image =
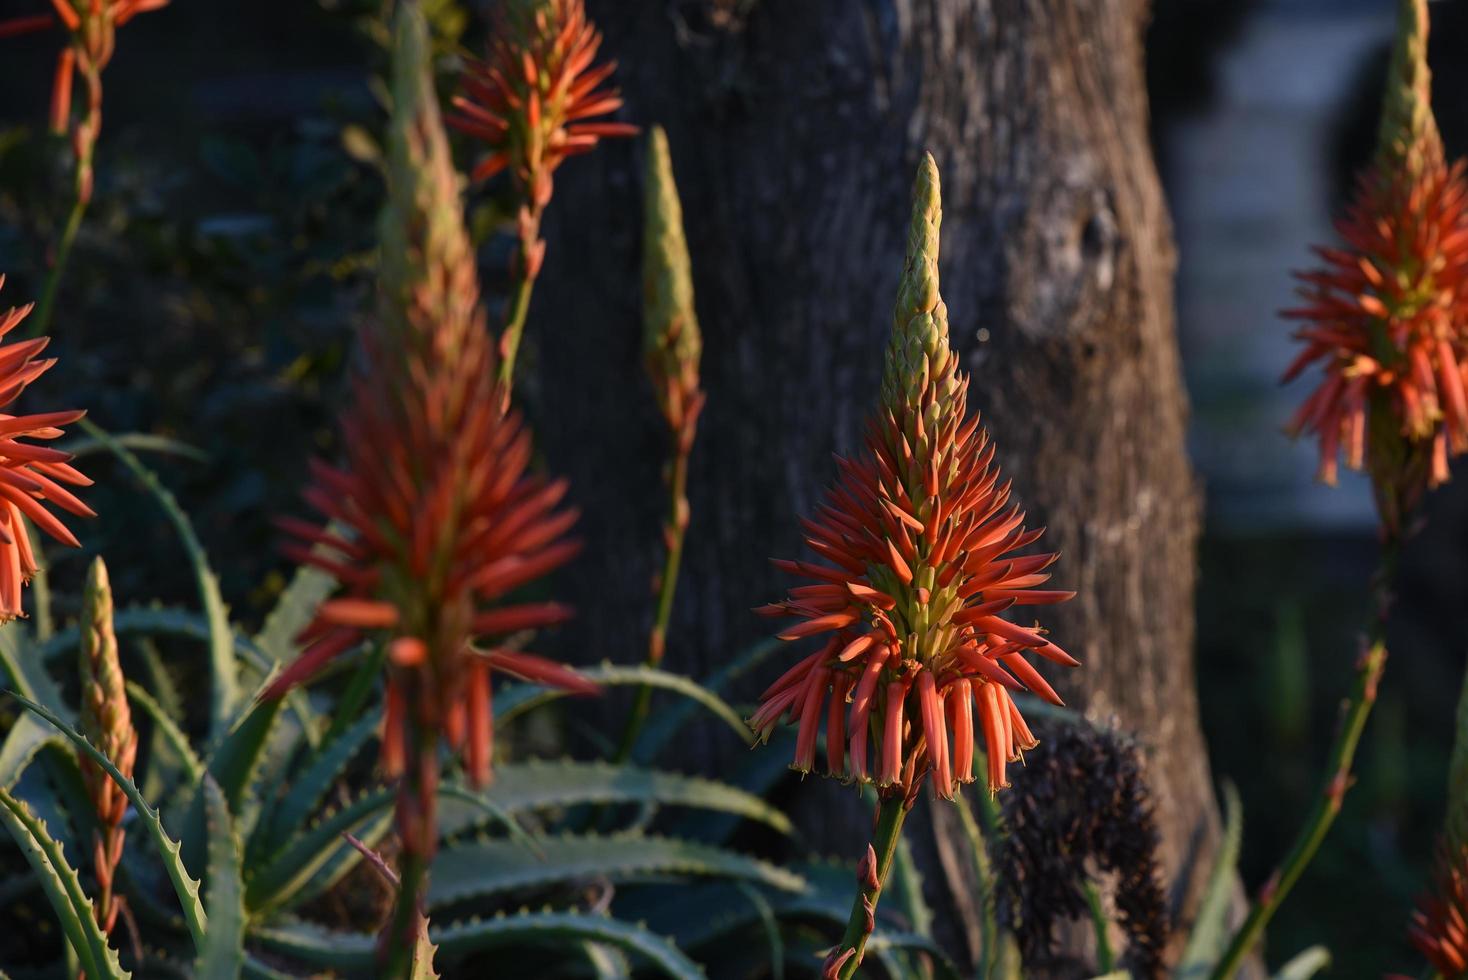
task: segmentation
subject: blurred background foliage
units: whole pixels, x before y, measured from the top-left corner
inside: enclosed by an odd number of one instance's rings
[[[369,309],[374,222],[382,191],[372,158],[381,115],[382,0],[181,0],[127,26],[109,72],[96,199],[73,257],[52,333],[59,366],[34,387],[36,404],[85,406],[105,429],[167,434],[205,450],[206,459],[164,458],[154,462],[193,516],[238,619],[254,624],[285,581],[270,518],[296,512],[308,455],[334,452],[331,429],[354,321]],[[1149,44],[1155,144],[1180,239],[1179,322],[1195,415],[1193,449],[1208,510],[1198,605],[1198,674],[1215,772],[1238,782],[1247,809],[1243,872],[1252,890],[1287,844],[1316,782],[1355,649],[1376,542],[1364,482],[1334,492],[1312,487],[1310,451],[1294,452],[1279,431],[1298,390],[1275,390],[1288,330],[1272,313],[1288,300],[1287,270],[1303,263],[1371,144],[1391,22],[1392,0],[1157,0]],[[1430,502],[1433,533],[1408,545],[1391,661],[1355,789],[1337,830],[1270,932],[1272,959],[1319,941],[1331,947],[1345,975],[1372,975],[1415,962],[1401,935],[1442,815],[1443,780],[1468,628],[1468,477],[1462,476]],[[65,146],[44,130],[56,37],[0,41],[0,262],[7,305],[36,296],[66,201]],[[64,620],[91,553],[106,552],[120,601],[189,601],[193,584],[163,520],[112,461],[97,456],[88,471],[100,481],[88,499],[103,516],[83,532],[83,552],[50,552]],[[1438,115],[1452,155],[1468,151],[1468,2],[1434,3]],[[455,73],[458,45],[482,46],[484,18],[460,0],[428,2],[446,81]],[[498,294],[508,250],[494,198],[476,195],[471,212],[488,293]],[[37,11],[43,0],[0,0],[0,17]],[[1294,148],[1276,139],[1285,130],[1308,142]]]

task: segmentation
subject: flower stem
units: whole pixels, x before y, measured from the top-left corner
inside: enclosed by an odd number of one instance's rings
[[[427,878],[427,862],[419,856],[404,853],[399,866],[400,884],[384,960],[382,976],[393,979],[410,977],[415,947],[421,927],[420,895]]]
[[[840,980],[849,980],[854,977],[863,957],[865,947],[873,930],[877,904],[892,867],[901,837],[901,828],[909,808],[905,793],[900,790],[882,797],[868,857],[875,856],[875,867],[868,868],[865,858],[858,876],[858,890],[844,935],[832,955],[836,959],[848,951],[835,976]]]
[[[540,206],[528,205],[521,208],[518,232],[519,244],[514,263],[516,279],[506,310],[505,321],[499,341],[498,380],[500,384],[503,410],[507,410],[512,389],[515,364],[528,313],[531,297],[539,272],[544,246],[538,235],[542,211]]]
[[[689,453],[683,449],[681,441],[671,460],[668,482],[669,492],[669,511],[665,525],[665,559],[659,582],[655,616],[650,632],[646,666],[655,667],[659,665],[665,652],[666,636],[671,617],[688,522],[688,505],[686,494]],[[638,688],[617,755],[617,762],[626,762],[649,712],[652,688],[644,683]]]
[[[1351,767],[1366,721],[1374,704],[1387,657],[1385,631],[1399,556],[1399,538],[1390,533],[1383,542],[1379,567],[1372,583],[1374,614],[1368,629],[1367,648],[1357,661],[1354,689],[1345,706],[1340,727],[1330,753],[1326,779],[1317,800],[1289,853],[1267,883],[1221,960],[1210,975],[1210,980],[1225,980],[1233,976],[1259,939],[1275,912],[1314,856],[1338,815],[1351,780]]]
[[[27,326],[28,336],[33,338],[47,334],[54,312],[54,306],[66,265],[87,208],[87,202],[79,191],[56,247],[54,263],[45,281],[40,298]]]

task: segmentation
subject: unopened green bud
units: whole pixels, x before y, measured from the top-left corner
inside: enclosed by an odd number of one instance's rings
[[[923,392],[934,382],[941,386],[936,394],[940,401],[949,394],[953,379],[946,307],[940,295],[938,266],[941,222],[941,185],[936,163],[931,154],[923,155],[912,191],[912,215],[908,232],[906,258],[894,312],[894,330],[889,346],[882,388],[884,402],[893,415],[901,418],[904,408],[917,409]]]
[[[661,127],[653,127],[649,135],[645,194],[643,260],[644,321],[644,356],[660,405],[671,424],[677,427],[686,409],[698,391],[702,340],[695,307],[689,254],[685,236],[682,209],[674,177],[666,134]]]
[[[433,344],[439,357],[450,360],[458,357],[471,331],[483,331],[473,249],[463,222],[459,174],[455,170],[440,114],[431,69],[431,47],[426,26],[415,4],[403,3],[397,15],[393,53],[392,110],[386,138],[385,169],[389,199],[380,220],[382,320],[390,341],[420,352],[426,344]]]
[[[1444,158],[1443,146],[1431,106],[1431,75],[1427,60],[1429,25],[1427,0],[1399,0],[1397,31],[1387,82],[1377,146],[1378,164],[1390,174],[1405,169],[1410,176],[1418,176],[1427,169],[1442,165]]]

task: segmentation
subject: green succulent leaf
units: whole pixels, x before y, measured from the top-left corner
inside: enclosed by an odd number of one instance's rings
[[[1313,946],[1301,952],[1290,960],[1273,975],[1273,980],[1308,980],[1331,965],[1332,959],[1330,952],[1324,946]]]
[[[762,823],[786,835],[794,832],[788,817],[753,794],[717,781],[668,772],[605,763],[564,760],[509,764],[496,767],[494,782],[480,794],[509,814],[585,805],[644,804],[683,807],[727,813]],[[440,808],[440,826],[444,835],[458,833],[483,824],[486,818],[466,804],[446,799]]]
[[[698,706],[697,701],[685,700],[668,707],[651,718],[637,741],[633,757],[644,762],[653,758],[691,721]],[[755,644],[738,655],[702,682],[703,686],[709,693],[722,697],[730,684],[756,668],[785,645],[773,637]]]
[[[440,957],[450,958],[507,946],[540,945],[562,945],[570,941],[590,941],[610,946],[643,958],[665,975],[680,980],[702,980],[703,970],[668,940],[640,926],[604,916],[547,910],[499,916],[489,919],[457,923],[439,928],[430,928],[430,939],[438,946]],[[304,923],[262,927],[252,934],[264,948],[315,967],[346,971],[371,969],[375,961],[376,938],[370,935],[337,933]]]
[[[1208,976],[1224,952],[1230,937],[1227,919],[1237,868],[1242,838],[1242,806],[1236,789],[1230,781],[1223,784],[1225,831],[1182,958],[1175,973],[1178,980],[1194,980]]]
[[[739,714],[720,697],[689,678],[652,667],[615,665],[605,662],[598,666],[585,668],[578,671],[587,679],[602,685],[645,685],[676,693],[700,705],[721,720],[747,744],[753,744],[753,735]],[[567,696],[564,690],[529,684],[514,684],[495,695],[496,724],[505,724],[534,708]]]
[[[313,619],[317,609],[336,587],[335,578],[323,571],[307,564],[298,568],[276,602],[255,639],[256,645],[277,663],[284,662],[292,658],[297,650],[296,637]]]
[[[45,746],[62,741],[55,731],[29,714],[19,716],[0,746],[0,788],[7,789],[13,788],[27,768]]]
[[[245,905],[254,913],[280,908],[309,883],[312,878],[341,848],[352,849],[341,840],[342,833],[354,833],[363,825],[386,812],[393,802],[393,791],[387,788],[378,788],[368,792],[354,801],[324,816],[316,823],[279,849],[261,864],[246,884]]]
[[[77,873],[67,861],[59,844],[48,834],[45,823],[34,815],[26,804],[0,788],[0,821],[19,847],[38,880],[81,967],[89,977],[121,980],[131,975],[123,970],[115,952],[96,923],[92,903],[82,890]]]
[[[176,756],[182,766],[181,779],[187,784],[197,784],[205,774],[206,766],[197,756],[187,736],[159,702],[142,686],[129,680],[126,687],[129,698],[149,719],[162,739]]]
[[[148,467],[128,448],[90,420],[82,418],[77,424],[112,453],[134,476],[159,505],[174,528],[194,574],[202,608],[208,624],[208,653],[212,676],[210,708],[210,733],[219,738],[225,731],[239,696],[233,641],[227,608],[223,600],[217,579],[209,565],[206,554],[187,514],[170,491]]]
[[[75,713],[65,701],[56,683],[44,669],[42,657],[35,657],[29,647],[25,630],[12,623],[0,632],[0,668],[15,691],[37,703],[44,705],[68,723],[75,719]],[[72,629],[72,647],[76,645],[78,632]]]
[[[207,907],[209,914],[209,927],[203,949],[199,951],[195,969],[195,976],[221,980],[240,977],[245,962],[244,939],[246,921],[243,903],[241,849],[225,794],[213,777],[205,774],[202,785],[208,832],[208,880]]]
[[[178,440],[153,434],[133,432],[111,435],[112,442],[126,449],[177,456],[196,462],[207,463],[210,457],[200,449]],[[78,459],[101,452],[113,451],[108,444],[96,438],[77,438],[56,447]]]
[[[475,898],[593,878],[626,881],[657,875],[704,876],[747,880],[785,891],[799,891],[805,884],[800,876],[773,865],[732,851],[670,837],[620,835],[608,837],[563,835],[540,840],[546,856],[541,859],[510,841],[489,840],[455,845],[442,850],[434,863],[427,896],[430,908]]]
[[[239,720],[215,746],[208,756],[206,764],[209,775],[218,783],[233,813],[239,813],[282,704],[280,700],[273,699],[266,701],[255,701]],[[201,784],[195,791],[186,816],[182,838],[184,861],[190,867],[199,867],[208,848],[205,790]]]
[[[163,827],[157,811],[149,805],[137,788],[107,757],[93,746],[78,732],[45,707],[22,696],[13,695],[18,702],[53,726],[79,750],[105,771],[127,797],[142,824],[156,846],[164,869],[180,900],[186,925],[198,949],[202,947],[207,928],[207,916],[199,896],[199,883],[189,876],[180,857],[180,845],[169,837]]]
[[[320,746],[293,781],[285,796],[270,810],[268,819],[261,822],[251,842],[252,854],[262,848],[278,846],[299,830],[319,806],[326,793],[340,777],[348,764],[376,733],[380,721],[374,712],[359,716],[342,734]]]

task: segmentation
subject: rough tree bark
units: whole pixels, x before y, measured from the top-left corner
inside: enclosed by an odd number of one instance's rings
[[[1198,504],[1184,449],[1185,405],[1174,332],[1171,230],[1148,146],[1142,45],[1146,0],[591,0],[634,120],[667,126],[683,198],[705,344],[703,370],[709,401],[692,461],[692,522],[669,657],[674,668],[703,674],[768,630],[748,609],[778,595],[783,584],[767,558],[801,554],[798,523],[835,472],[829,454],[853,450],[872,405],[900,267],[911,177],[922,149],[934,152],[945,180],[942,282],[958,349],[973,373],[973,391],[1020,497],[1062,555],[1054,581],[1080,594],[1045,620],[1085,665],[1054,678],[1070,703],[1140,734],[1164,839],[1162,860],[1180,907],[1207,871],[1219,823],[1194,692],[1192,612]],[[662,498],[656,467],[664,441],[639,364],[638,147],[626,143],[569,164],[559,178],[544,279],[533,303],[526,395],[546,457],[573,479],[589,547],[567,586],[580,604],[579,638],[596,656],[634,662],[643,654]],[[808,820],[817,849],[854,858],[860,847],[841,817]],[[713,739],[687,749],[695,764],[721,766],[737,749]],[[959,887],[946,899],[960,934],[972,899]],[[799,796],[834,799],[807,780]]]

